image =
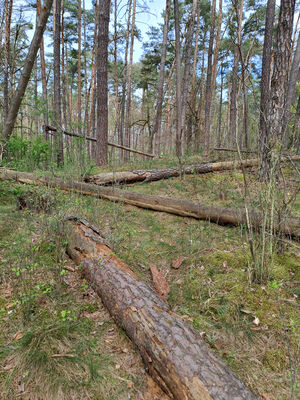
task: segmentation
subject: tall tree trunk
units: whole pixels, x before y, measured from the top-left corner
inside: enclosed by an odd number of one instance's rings
[[[222,124],[222,113],[223,95],[223,65],[221,65],[221,73],[220,71],[221,76],[220,93],[219,109],[218,122],[218,131],[217,146],[220,147],[221,147],[221,143],[222,139],[221,140]]]
[[[268,117],[268,123],[270,131],[267,146],[267,151],[262,153],[262,162],[265,167],[263,174],[264,179],[268,179],[271,167],[271,153],[272,151],[281,147],[284,132],[282,129],[282,122],[284,115],[287,91],[288,87],[288,77],[290,65],[291,51],[291,43],[295,5],[295,0],[281,0],[279,18],[276,36],[276,42],[274,56],[274,67],[271,82],[271,90],[270,111]]]
[[[289,76],[288,87],[285,106],[284,118],[282,123],[283,137],[285,143],[287,143],[289,138],[289,130],[288,125],[290,120],[293,115],[291,111],[291,106],[295,103],[297,92],[297,84],[300,80],[300,65],[299,67],[300,59],[300,33],[299,33],[296,47],[291,67]]]
[[[152,133],[152,137],[156,138],[156,154],[160,155],[160,148],[161,128],[162,110],[164,90],[164,79],[166,56],[167,45],[168,31],[168,25],[170,9],[170,0],[166,0],[166,5],[164,21],[163,36],[162,48],[160,68],[160,72],[157,93],[156,114],[154,126]],[[154,152],[153,151],[153,141],[150,137],[148,151],[150,153]]]
[[[176,61],[176,153],[178,157],[182,156],[181,132],[181,123],[182,119],[181,106],[181,72],[180,39],[179,11],[178,6],[178,0],[174,0],[174,8],[175,30],[175,41],[176,55],[175,53]]]
[[[60,73],[60,66],[61,62],[60,53],[60,47],[61,39],[60,41],[61,25],[61,0],[54,0],[54,5],[55,10],[54,11],[54,45],[53,43],[54,49],[54,116],[55,124],[57,128],[59,133],[56,138],[57,163],[59,167],[63,166],[64,161],[63,146],[63,135],[61,131],[61,96]]]
[[[136,4],[136,0],[133,0],[132,15],[131,29],[130,40],[130,54],[128,71],[127,86],[127,99],[126,110],[125,133],[125,146],[130,147],[130,127],[131,107],[131,103],[132,77],[133,57],[134,35],[135,26]],[[125,154],[125,160],[128,161],[129,159],[129,154],[127,151]]]
[[[86,24],[86,11],[85,0],[83,0],[83,38],[84,44],[83,48],[84,66],[84,136],[89,135],[87,131],[88,127],[88,117],[89,99],[89,95],[87,79],[88,74],[87,69],[87,45]]]
[[[276,0],[268,0],[267,5],[266,11],[265,30],[263,50],[262,63],[262,73],[260,87],[260,93],[261,97],[260,104],[260,153],[262,162],[260,171],[261,177],[265,174],[268,167],[266,163],[266,160],[268,156],[268,145],[269,129],[267,125],[267,120],[269,111],[271,72],[272,53],[273,31],[275,11]]]
[[[199,84],[199,94],[200,100],[198,105],[197,114],[197,131],[195,135],[195,147],[197,151],[199,151],[201,142],[203,141],[203,111],[205,102],[204,89],[204,85],[205,57],[205,47],[207,31],[206,29],[203,34],[203,49],[202,53],[201,70],[201,76]]]
[[[192,9],[191,14],[189,20],[189,25],[187,34],[186,45],[186,53],[185,58],[183,79],[182,98],[181,102],[182,106],[181,119],[181,138],[182,152],[184,148],[184,141],[186,137],[186,115],[189,86],[191,60],[192,50],[192,44],[194,32],[195,24],[195,20],[197,5],[197,0],[193,0]]]
[[[186,142],[188,150],[190,148],[192,143],[193,131],[195,123],[195,116],[196,112],[195,108],[196,96],[195,90],[196,82],[196,73],[198,57],[199,37],[200,17],[201,9],[200,2],[197,2],[197,20],[196,24],[195,45],[194,50],[193,67],[191,87],[190,96],[190,109],[188,123],[186,138]]]
[[[127,28],[125,42],[124,66],[123,73],[122,87],[121,110],[120,114],[119,133],[118,135],[119,139],[119,143],[120,145],[124,145],[125,141],[124,133],[125,117],[125,108],[126,96],[127,80],[128,72],[127,74],[128,64],[128,60],[129,38],[129,34],[131,17],[132,5],[132,0],[129,0],[128,5],[128,13]],[[121,157],[123,161],[125,158],[125,154],[127,153],[123,153],[122,152]]]
[[[5,33],[4,56],[4,70],[3,83],[4,87],[3,91],[4,97],[3,102],[4,100],[4,124],[6,124],[8,116],[9,106],[9,91],[8,87],[9,77],[9,70],[10,48],[10,38],[11,20],[13,4],[13,0],[5,0]]]
[[[102,165],[107,163],[108,147],[107,143],[108,141],[108,83],[107,79],[108,67],[108,40],[110,9],[110,0],[101,0],[99,7],[99,18],[97,44],[98,45],[97,52],[97,125],[96,129],[97,143],[97,164]]]
[[[230,146],[234,146],[236,138],[237,130],[237,103],[238,81],[238,74],[239,52],[239,47],[237,43],[234,46],[234,59],[233,63],[232,82],[230,97],[230,102],[229,125],[229,131],[228,133]],[[234,0],[235,4],[239,0]]]
[[[242,82],[244,98],[244,102],[243,125],[243,133],[241,133],[239,142],[241,148],[243,145],[243,139],[248,136],[248,97],[246,92],[245,71],[245,64],[242,49],[242,30],[243,10],[244,2],[245,1],[241,0],[239,5],[237,0],[234,4],[236,17],[238,26],[237,33],[237,39],[236,43],[238,47],[238,51],[239,53],[238,58],[241,63],[242,69],[241,75],[242,77]],[[238,89],[237,99],[239,96],[240,88]],[[238,115],[237,118],[236,124],[238,127]],[[237,107],[237,113],[238,111],[238,105]]]
[[[17,89],[11,103],[6,121],[5,122],[3,133],[4,138],[8,140],[12,133],[22,99],[24,95],[30,76],[36,57],[46,25],[52,6],[53,0],[45,0],[44,6],[38,19],[35,31],[24,65],[19,82]]]
[[[212,65],[213,47],[215,27],[216,2],[217,0],[212,0],[212,8],[210,26],[210,32],[208,52],[207,71],[206,85],[205,92],[205,109],[204,132],[204,156],[208,155],[210,144],[210,126],[211,120],[210,116],[211,112],[212,92]]]
[[[64,29],[64,4],[62,4],[61,21],[61,49],[62,53],[61,62],[61,66],[62,96],[63,121],[63,123],[66,130],[68,128],[67,107],[67,91],[66,84],[65,63],[65,50]]]
[[[119,90],[118,69],[118,55],[117,50],[118,52],[117,43],[118,45],[117,27],[118,22],[117,15],[118,17],[117,10],[117,1],[115,1],[114,4],[114,73],[115,95],[115,132],[118,136],[119,134],[119,126],[120,122],[119,113]],[[123,159],[122,158],[122,151],[120,148],[119,153],[119,160]],[[120,137],[118,137],[118,141],[120,145]]]
[[[82,130],[81,125],[81,13],[82,15],[81,8],[81,0],[78,0],[78,68],[77,72],[78,76],[77,87],[77,113],[78,129],[78,133],[81,135]]]
[[[48,126],[48,102],[47,89],[46,68],[45,58],[44,47],[44,40],[42,37],[40,45],[40,56],[41,70],[42,90],[43,106],[44,110],[43,115],[43,120],[44,126]],[[37,10],[38,18],[41,12],[41,1],[37,0]],[[49,140],[48,133],[46,130],[44,132],[46,141],[47,140]]]

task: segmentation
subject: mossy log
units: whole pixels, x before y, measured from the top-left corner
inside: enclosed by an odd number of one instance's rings
[[[76,192],[85,195],[95,196],[114,201],[122,202],[142,208],[165,212],[186,217],[191,217],[204,220],[222,225],[227,224],[237,226],[246,224],[246,215],[245,210],[221,207],[217,206],[208,206],[187,200],[180,200],[164,197],[145,194],[117,189],[114,187],[104,187],[82,182],[70,181],[57,178],[41,177],[37,177],[33,174],[2,169],[0,172],[0,180],[14,179],[18,182],[56,187],[68,192]],[[273,225],[274,231],[278,231],[291,237],[300,238],[300,218],[288,218],[283,221],[279,222],[275,219]],[[258,229],[261,227],[262,215],[260,212],[250,211],[249,216],[253,228]]]
[[[180,167],[158,169],[140,170],[126,171],[102,173],[92,176],[86,177],[84,181],[100,185],[109,185],[117,183],[126,183],[145,182],[161,180],[179,176],[182,174],[190,175],[191,174],[203,174],[212,172],[216,172],[235,169],[241,169],[242,165],[244,168],[255,167],[260,164],[260,159],[246,159],[241,162],[239,161],[229,161],[209,163],[204,163]],[[294,156],[290,158],[294,161],[300,161],[300,156]],[[288,159],[283,158],[283,161]]]
[[[257,398],[231,371],[227,365],[207,348],[199,332],[194,329],[170,310],[168,305],[158,297],[151,287],[141,281],[123,261],[113,254],[102,233],[86,221],[72,217],[67,221],[68,247],[68,253],[77,265],[81,265],[86,278],[102,300],[117,324],[121,326],[139,350],[147,370],[157,383],[173,398],[177,400],[253,400]]]

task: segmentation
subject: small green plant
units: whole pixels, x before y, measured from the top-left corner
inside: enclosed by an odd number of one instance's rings
[[[76,316],[72,316],[72,312],[69,310],[62,310],[61,313],[61,318],[63,322],[70,321],[68,322],[75,321],[77,320],[77,317]]]

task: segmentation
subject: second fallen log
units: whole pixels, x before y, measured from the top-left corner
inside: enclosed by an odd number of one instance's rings
[[[204,174],[212,172],[217,172],[237,169],[255,167],[260,165],[260,159],[246,159],[241,162],[239,161],[233,161],[213,162],[184,166],[181,168],[177,167],[169,168],[153,169],[143,170],[121,171],[102,173],[84,178],[86,182],[90,182],[99,185],[110,185],[116,183],[123,183],[148,182],[180,176],[182,174],[186,175],[197,174]],[[300,156],[295,156],[291,157],[291,161],[300,161]],[[289,159],[283,156],[282,161],[286,161]]]
[[[82,266],[85,276],[102,300],[117,324],[121,326],[139,350],[145,365],[150,374],[162,388],[176,400],[253,400],[257,398],[231,371],[227,365],[207,348],[199,332],[192,328],[178,316],[171,311],[166,303],[146,284],[139,279],[125,263],[112,253],[101,231],[91,225],[87,221],[72,217],[67,223],[68,243],[68,253],[74,261]]]
[[[113,187],[104,187],[86,183],[73,181],[65,181],[59,178],[37,177],[34,174],[3,169],[0,172],[0,180],[6,180],[13,179],[19,182],[24,183],[57,187],[68,192],[76,192],[81,194],[99,197],[114,201],[122,202],[146,209],[150,209],[169,213],[186,217],[191,217],[208,221],[223,225],[226,224],[238,226],[246,223],[246,215],[245,210],[221,207],[217,206],[208,206],[187,200],[180,200],[164,197],[144,194],[117,189]],[[300,238],[300,219],[295,217],[293,218],[288,218],[283,221],[274,220],[273,227],[273,231],[279,231],[284,234],[293,237]],[[253,228],[260,229],[262,222],[262,213],[250,210],[249,215]]]

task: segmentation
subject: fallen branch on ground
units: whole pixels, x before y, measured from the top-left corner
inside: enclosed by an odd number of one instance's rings
[[[137,347],[150,374],[160,386],[176,400],[228,400],[237,399],[253,400],[257,397],[234,375],[221,359],[208,350],[199,332],[195,330],[170,310],[167,304],[157,296],[155,292],[146,284],[140,280],[124,262],[114,255],[106,243],[102,233],[86,221],[71,217],[67,222],[68,244],[68,253],[77,265],[81,265],[84,273],[91,286],[98,294],[114,319],[124,330]]]
[[[246,219],[245,210],[213,206],[208,206],[190,201],[186,200],[180,200],[164,197],[144,194],[117,189],[113,187],[103,187],[87,183],[72,181],[64,181],[63,179],[55,178],[41,177],[37,178],[34,174],[1,169],[0,172],[0,180],[6,180],[13,179],[20,183],[24,183],[57,187],[65,191],[98,197],[114,201],[122,202],[146,209],[150,209],[169,213],[186,217],[191,217],[208,221],[223,225],[227,224],[237,226],[241,225],[246,223]],[[285,234],[291,237],[300,238],[300,218],[289,218],[279,224],[275,219],[274,224],[274,230]],[[261,227],[262,214],[259,212],[252,211],[248,213],[253,227],[257,229]]]

